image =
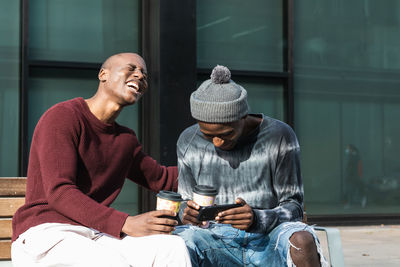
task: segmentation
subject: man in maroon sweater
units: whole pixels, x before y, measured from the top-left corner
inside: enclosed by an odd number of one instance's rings
[[[27,179],[26,203],[16,213],[13,220],[13,234],[12,257],[14,266],[169,266],[190,266],[190,261],[185,244],[179,237],[170,235],[178,221],[160,216],[176,216],[174,212],[165,210],[149,212],[134,216],[112,209],[110,205],[120,192],[126,178],[154,191],[177,189],[177,167],[163,167],[143,152],[134,131],[118,124],[115,120],[124,106],[135,104],[147,89],[147,74],[145,62],[139,55],[131,53],[122,53],[110,57],[104,62],[98,75],[99,85],[96,94],[89,99],[77,98],[57,104],[46,111],[37,124],[32,140]]]

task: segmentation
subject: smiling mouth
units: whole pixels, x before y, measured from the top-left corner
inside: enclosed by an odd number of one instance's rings
[[[129,81],[128,83],[127,81],[127,86],[136,94],[141,94],[140,88],[138,83],[133,81]]]

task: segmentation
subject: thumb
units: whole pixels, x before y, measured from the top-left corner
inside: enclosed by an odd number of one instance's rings
[[[237,197],[235,201],[236,203],[237,204],[246,205],[245,199],[244,201],[242,198],[238,197],[238,199]]]

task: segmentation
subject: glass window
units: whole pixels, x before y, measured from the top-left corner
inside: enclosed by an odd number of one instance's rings
[[[29,94],[28,113],[29,115],[28,120],[29,144],[30,144],[35,126],[43,113],[49,108],[55,104],[64,101],[77,97],[88,98],[95,94],[98,84],[97,76],[98,70],[73,70],[67,69],[63,70],[57,69],[35,69],[31,71]],[[138,213],[138,190],[137,185],[131,182],[126,182],[122,191],[113,205],[116,209],[132,214]],[[139,136],[138,127],[138,119],[139,105],[132,105],[134,106],[125,107],[117,119],[117,122],[134,130]]]
[[[38,121],[44,112],[52,106],[57,103],[77,97],[89,98],[96,92],[98,83],[97,76],[97,71],[70,70],[50,69],[33,69],[29,80],[28,103],[28,129],[29,137],[28,144],[30,144],[34,129]]]
[[[235,81],[248,91],[248,102],[250,109],[250,113],[262,113],[267,116],[278,119],[283,121],[284,119],[283,89],[283,87],[281,83],[266,82],[255,78],[251,79],[247,78],[248,79],[236,79]]]
[[[283,87],[283,85],[278,82],[266,81],[262,78],[236,77],[232,77],[235,82],[245,88],[248,94],[248,102],[250,110],[250,113],[262,113],[267,116],[278,119],[283,121],[284,119]],[[209,79],[209,76],[203,75],[198,75],[198,79],[197,86],[198,87],[207,79]]]
[[[140,34],[140,18],[141,10],[139,0],[121,0],[117,1],[107,0],[89,0],[85,1],[73,0],[66,1],[60,0],[37,0],[30,3],[29,29],[30,35],[29,51],[31,60],[44,60],[100,63],[113,54],[121,52],[139,52]],[[98,71],[91,70],[51,69],[41,68],[32,70],[29,83],[29,116],[28,120],[29,142],[30,143],[34,128],[41,115],[50,107],[59,102],[77,97],[88,98],[96,92],[98,83],[97,76]],[[113,206],[122,211],[132,214],[138,213],[138,189],[135,183],[127,182]],[[133,129],[139,134],[138,130],[139,124],[138,105],[124,108],[116,121],[121,124]]]
[[[295,1],[295,73],[295,124],[302,151],[302,168],[305,190],[305,201],[308,213],[315,215],[330,214],[366,214],[399,213],[400,161],[398,154],[400,147],[398,115],[400,115],[400,57],[398,29],[400,25],[399,13],[400,5],[399,1],[389,0],[383,4],[378,1],[338,1],[330,2],[314,0]]]
[[[282,21],[283,11],[282,0],[252,0],[244,2],[239,0],[221,0],[217,1],[207,0],[198,0],[197,5],[197,66],[200,68],[213,68],[216,64],[225,65],[231,69],[243,70],[266,71],[283,71],[283,50],[284,42],[282,41],[283,31]]]
[[[0,16],[0,105],[0,176],[13,177],[18,175],[18,163],[19,147],[18,143],[19,131],[19,85],[20,45],[20,30],[19,26],[20,20],[20,1],[9,0],[1,1]]]
[[[110,55],[120,52],[139,52],[139,31],[140,11],[139,0],[121,0],[117,1],[107,0],[71,0],[67,1],[61,0],[36,0],[30,2],[30,53],[31,59],[46,60],[88,62],[101,62]]]

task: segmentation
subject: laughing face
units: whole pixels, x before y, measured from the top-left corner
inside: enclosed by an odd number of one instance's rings
[[[122,53],[109,58],[103,65],[99,75],[100,82],[101,81],[106,89],[108,95],[117,103],[122,106],[131,105],[136,103],[147,90],[148,85],[147,82],[147,69],[144,60],[139,55],[131,53]]]

